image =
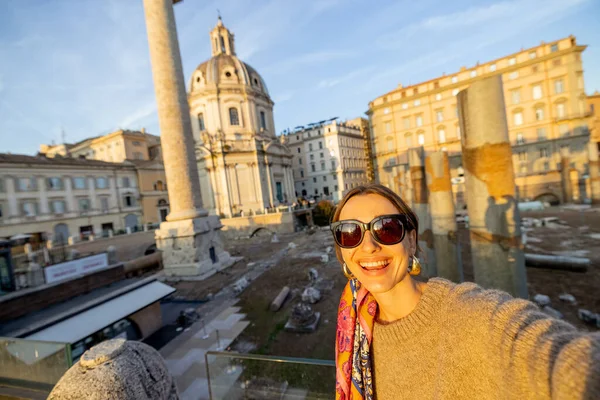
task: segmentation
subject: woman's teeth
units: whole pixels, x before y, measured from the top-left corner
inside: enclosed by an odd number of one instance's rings
[[[381,269],[386,267],[390,262],[389,260],[380,260],[382,261],[370,262],[360,262],[360,266],[365,269]]]

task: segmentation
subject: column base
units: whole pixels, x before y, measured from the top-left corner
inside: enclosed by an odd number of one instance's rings
[[[203,280],[217,272],[234,264],[240,258],[233,258],[224,249],[221,233],[222,224],[217,216],[209,216],[199,218],[162,222],[159,229],[155,231],[155,236],[157,248],[162,251],[162,256],[164,267],[164,273],[166,277],[176,277],[193,280]]]

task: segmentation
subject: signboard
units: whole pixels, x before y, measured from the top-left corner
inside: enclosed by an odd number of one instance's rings
[[[46,283],[52,283],[95,272],[104,269],[108,268],[108,257],[107,253],[102,253],[54,265],[44,268],[44,272]]]

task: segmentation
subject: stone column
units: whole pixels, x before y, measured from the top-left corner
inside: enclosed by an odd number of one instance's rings
[[[421,248],[420,260],[423,266],[424,274],[428,277],[437,276],[436,256],[434,250],[431,215],[428,200],[428,192],[425,174],[425,153],[423,147],[409,149],[409,161],[413,190],[413,203],[412,208],[417,215],[419,223],[418,240],[419,247]]]
[[[208,214],[202,207],[198,173],[194,151],[194,145],[188,104],[173,9],[172,0],[144,0],[147,31],[154,84],[157,102],[163,159],[169,192],[170,212],[166,221],[176,221],[204,216]]]
[[[457,282],[463,282],[463,273],[456,233],[457,229],[452,189],[448,156],[446,152],[433,152],[426,157],[425,166],[432,222],[432,231],[438,271],[438,276]]]
[[[91,210],[96,211],[99,209],[97,202],[96,192],[95,179],[94,177],[87,177],[88,181],[88,194],[90,198],[90,206]]]
[[[561,163],[561,184],[563,199],[563,203],[569,203],[573,202],[573,190],[571,180],[570,169],[570,163],[569,152],[568,148],[560,149]]]
[[[77,209],[75,203],[75,198],[73,192],[72,183],[72,179],[69,175],[64,177],[65,187],[66,196],[67,208],[67,212],[72,213],[77,211]]]
[[[166,219],[155,232],[156,243],[162,254],[166,276],[189,276],[196,280],[205,278],[226,267],[230,266],[234,261],[224,249],[220,233],[222,225],[218,217],[209,215],[202,207],[200,184],[194,150],[194,142],[186,93],[173,9],[173,0],[144,0],[144,6],[151,63],[157,103],[162,150],[169,195],[170,212]]]
[[[264,197],[262,189],[262,186],[260,178],[260,163],[252,163],[254,184],[255,184],[255,189],[257,198],[257,202],[260,204],[261,209],[264,209]]]
[[[265,162],[266,171],[268,184],[269,195],[270,205],[269,207],[273,207],[275,205],[274,202],[273,184],[273,180],[270,167],[271,163],[267,162]]]
[[[590,141],[588,144],[589,170],[590,191],[591,193],[592,204],[600,204],[600,164],[599,157],[598,142]]]
[[[474,83],[467,89],[458,93],[459,118],[462,135],[462,153],[466,182],[466,196],[469,219],[472,257],[475,281],[484,287],[504,290],[515,296],[528,298],[526,276],[514,177],[511,146],[509,141],[501,76],[495,76]]]

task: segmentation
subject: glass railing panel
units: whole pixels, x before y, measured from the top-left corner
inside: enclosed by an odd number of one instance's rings
[[[333,361],[327,360],[306,359],[220,352],[207,352],[206,361],[210,400],[232,399],[298,400],[323,399],[331,399],[335,397],[335,367]]]
[[[69,345],[64,343],[44,342],[13,338],[6,338],[0,337],[0,384],[31,389],[50,390],[70,367],[70,350]]]

